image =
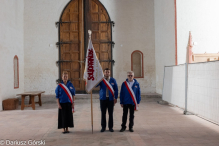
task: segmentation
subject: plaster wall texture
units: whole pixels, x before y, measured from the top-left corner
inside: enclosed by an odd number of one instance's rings
[[[23,37],[23,13],[24,11],[23,0],[16,1],[10,0],[1,0],[0,11],[0,18],[1,22],[0,25],[0,56],[1,68],[0,77],[1,75],[0,82],[1,82],[0,87],[0,110],[2,110],[2,102],[4,99],[11,98],[15,98],[17,93],[23,92],[24,88],[24,64]],[[19,88],[15,89],[14,88],[14,67],[13,60],[15,55],[17,55],[19,60]]]
[[[177,36],[178,40],[177,45],[178,43],[178,64],[182,64],[185,63],[186,57],[186,50],[188,43],[189,35],[189,31],[191,31],[192,32],[193,42],[197,42],[197,45],[193,47],[193,53],[218,53],[219,51],[219,46],[218,42],[219,38],[219,21],[218,17],[219,11],[218,6],[219,8],[219,1],[217,0],[177,0]]]
[[[163,84],[163,82],[164,66],[175,65],[175,13],[174,0],[154,0],[154,6],[155,36],[155,52],[156,72],[156,93],[162,94]]]
[[[28,0],[24,0],[24,53],[25,51],[24,64],[25,77],[24,81],[25,91],[40,90],[46,91],[45,94],[55,94],[55,89],[57,85],[55,80],[58,79],[58,68],[56,65],[56,61],[58,61],[58,49],[55,44],[58,42],[58,29],[55,25],[55,22],[59,21],[62,11],[69,0]]]
[[[115,61],[113,68],[113,73],[114,77],[117,81],[120,90],[122,82],[126,80],[126,72],[131,70],[131,55],[133,51],[138,50],[143,53],[144,61],[144,78],[137,78],[137,80],[140,84],[142,93],[156,93],[155,62],[155,41],[154,18],[154,0],[139,0],[136,2],[129,0],[100,0],[107,10],[111,18],[111,20],[115,22],[115,27],[113,27],[113,41],[115,42],[115,46],[113,49],[113,58]]]
[[[126,78],[126,71],[131,70],[131,53],[136,50],[140,50],[144,55],[144,78],[137,79],[141,85],[142,93],[155,93],[156,88],[155,85],[155,49],[154,14],[154,6],[153,0],[140,0],[136,3],[132,1],[122,0],[100,0],[106,8],[109,13],[111,20],[115,22],[115,26],[113,29],[113,41],[115,42],[115,46],[113,49],[113,59],[115,60],[115,64],[113,67],[114,72],[113,73],[115,79],[116,77],[119,87],[122,83]],[[45,90],[47,94],[54,94],[55,87],[57,86],[55,81],[58,77],[58,68],[55,63],[58,59],[58,48],[56,48],[55,44],[58,40],[58,28],[55,27],[55,23],[59,20],[61,13],[65,6],[69,1],[67,0],[24,0],[24,47],[25,55],[24,59],[25,63],[24,65],[25,77],[24,83],[25,87],[25,91],[32,90]],[[51,44],[54,46],[49,46]]]
[[[215,123],[219,123],[219,118],[218,114],[219,108],[219,100],[218,96],[219,92],[219,76],[218,78],[219,70],[219,61],[213,61],[215,62],[193,63],[188,65],[188,79],[187,102],[185,102],[185,64],[181,65],[168,67],[165,68],[165,74],[163,96],[163,100],[168,102],[181,108],[185,108],[187,104],[187,111],[195,114],[214,122]]]

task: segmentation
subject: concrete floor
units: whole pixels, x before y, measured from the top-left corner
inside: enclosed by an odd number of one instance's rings
[[[0,144],[6,145],[6,140],[11,141],[26,141],[27,145],[29,140],[43,140],[47,146],[71,146],[84,145],[103,146],[107,145],[114,146],[128,146],[132,145],[141,146],[219,146],[219,126],[193,115],[182,115],[183,111],[181,109],[167,105],[162,105],[155,103],[160,98],[146,98],[142,99],[139,110],[135,114],[134,132],[132,133],[127,130],[124,132],[119,132],[122,118],[122,109],[118,103],[115,105],[114,114],[114,128],[115,132],[111,133],[107,129],[104,133],[100,133],[101,126],[100,121],[101,116],[100,112],[98,96],[94,95],[93,105],[94,121],[93,127],[94,129],[93,135],[91,131],[91,113],[90,100],[86,98],[82,99],[77,97],[74,118],[74,122],[75,128],[70,128],[70,134],[62,134],[62,130],[57,129],[57,120],[58,110],[55,102],[55,97],[49,98],[44,97],[42,107],[36,106],[36,110],[32,110],[29,106],[22,111],[19,109],[11,111],[4,111],[0,112]]]

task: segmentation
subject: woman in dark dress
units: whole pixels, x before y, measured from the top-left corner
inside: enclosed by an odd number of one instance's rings
[[[68,127],[73,128],[74,126],[73,120],[73,116],[72,112],[74,108],[75,94],[75,89],[73,85],[68,79],[68,72],[66,71],[64,71],[62,75],[62,80],[63,80],[57,87],[55,91],[56,95],[57,102],[59,110],[58,111],[58,129],[64,128],[63,129],[63,134],[68,133],[69,133]]]

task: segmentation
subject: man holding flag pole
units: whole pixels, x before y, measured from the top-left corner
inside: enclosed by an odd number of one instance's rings
[[[83,77],[86,81],[86,89],[87,93],[91,93],[91,118],[92,132],[93,134],[93,115],[92,98],[92,89],[102,81],[104,77],[103,73],[102,68],[97,57],[94,49],[92,44],[91,37],[91,30],[88,30],[89,36],[89,41],[88,48],[86,54],[86,59],[85,66],[84,77]]]
[[[116,104],[118,96],[118,88],[116,80],[114,78],[110,77],[110,69],[106,68],[105,70],[104,68],[104,79],[97,85],[100,86],[99,97],[100,95],[100,99],[101,117],[101,124],[102,128],[100,132],[104,132],[106,128],[106,111],[108,108],[109,119],[108,123],[108,127],[110,132],[114,132],[113,127],[113,115],[114,105]]]

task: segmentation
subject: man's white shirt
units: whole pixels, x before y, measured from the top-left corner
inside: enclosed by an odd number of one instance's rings
[[[131,82],[128,81],[128,82],[130,85],[130,87],[132,87],[135,81],[134,80]]]

